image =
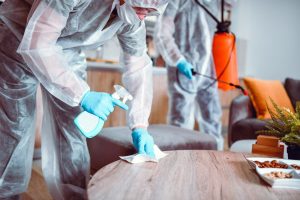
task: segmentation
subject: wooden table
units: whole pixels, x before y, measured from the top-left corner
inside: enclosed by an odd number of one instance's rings
[[[241,153],[195,150],[193,151],[170,151],[168,156],[160,161],[158,164],[154,163],[130,164],[120,160],[112,163],[99,170],[93,177],[89,183],[88,194],[90,200],[111,199],[116,200],[120,199],[157,200],[172,200],[176,199],[183,200],[187,199],[208,200],[227,199],[231,200],[235,199],[239,200],[243,199],[275,199],[300,200],[300,190],[284,189],[273,189],[264,182],[249,165],[245,159],[245,155]]]

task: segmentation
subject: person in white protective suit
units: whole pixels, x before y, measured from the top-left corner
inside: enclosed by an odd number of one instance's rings
[[[142,19],[147,15],[157,15],[162,13],[167,4],[168,0],[107,0],[9,0],[2,4],[0,10],[0,136],[0,199],[18,199],[20,193],[25,191],[30,178],[34,141],[36,93],[37,86],[41,82],[43,94],[44,113],[42,133],[42,168],[50,192],[54,200],[67,199],[87,199],[86,190],[89,174],[89,155],[85,138],[75,126],[73,120],[83,109],[106,120],[116,105],[126,110],[127,106],[120,101],[116,101],[107,93],[91,91],[85,80],[86,76],[86,62],[81,50],[86,49],[95,49],[117,34],[122,50],[121,62],[124,68],[123,77],[123,84],[134,97],[128,112],[128,123],[132,133],[133,143],[139,153],[145,153],[153,157],[153,139],[147,130],[152,100],[152,63],[147,54],[145,25]]]
[[[213,84],[213,81],[204,77],[192,77],[191,69],[208,76],[215,77],[215,72],[212,57],[212,36],[216,28],[216,24],[206,12],[192,0],[172,0],[168,5],[163,15],[160,16],[155,30],[154,37],[156,48],[167,63],[169,97],[170,101],[168,123],[184,128],[193,129],[196,118],[202,132],[214,136],[217,142],[218,150],[223,150],[223,138],[221,132],[221,118],[222,112],[217,88],[217,84]],[[218,11],[220,7],[220,0],[203,0],[199,1],[204,4],[211,12],[218,16]]]

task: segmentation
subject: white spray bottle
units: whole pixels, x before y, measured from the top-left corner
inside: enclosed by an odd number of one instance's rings
[[[83,135],[88,138],[91,138],[97,135],[102,129],[104,124],[104,120],[103,120],[97,116],[85,111],[81,113],[73,120],[75,124]],[[133,98],[131,94],[123,87],[119,85],[114,85],[115,92],[112,95],[112,97],[119,100],[122,99],[123,104],[124,102],[125,104],[127,100],[132,100]]]

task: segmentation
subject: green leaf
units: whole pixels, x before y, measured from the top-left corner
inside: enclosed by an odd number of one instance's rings
[[[291,112],[291,111],[286,108],[283,108],[277,105],[271,97],[270,100],[274,109],[271,109],[267,103],[266,104],[266,105],[271,117],[271,120],[267,121],[266,128],[266,130],[261,130],[256,132],[256,134],[274,136],[278,137],[284,142],[290,144],[300,145],[300,102],[297,102],[296,107],[296,113]]]
[[[293,144],[300,146],[300,137],[298,135],[292,134],[288,134],[290,135],[287,135],[280,140],[284,142],[284,143]]]

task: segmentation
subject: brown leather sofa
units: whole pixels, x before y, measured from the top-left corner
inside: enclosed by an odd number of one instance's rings
[[[257,119],[255,110],[251,101],[248,96],[238,96],[231,102],[230,109],[229,117],[228,134],[228,141],[229,147],[235,142],[239,140],[252,139],[256,139],[257,135],[255,132],[259,130],[265,129],[266,122],[262,120]],[[300,80],[290,79],[292,78],[287,78],[284,83],[285,88],[294,108],[296,107],[296,102],[300,100]]]
[[[131,132],[128,127],[112,127],[103,129],[100,134],[93,138],[87,140],[91,161],[91,174],[93,174],[98,170],[104,166],[119,159],[119,156],[123,156],[130,155],[136,153],[136,151],[132,145]],[[155,142],[160,149],[164,151],[171,150],[217,150],[217,145],[216,140],[211,136],[207,134],[202,134],[197,131],[194,131],[178,127],[167,125],[150,125],[148,129],[149,133],[153,136]]]

